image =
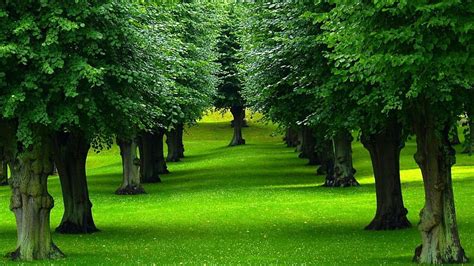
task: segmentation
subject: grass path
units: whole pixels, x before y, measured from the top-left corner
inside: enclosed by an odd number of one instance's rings
[[[354,159],[361,188],[331,189],[319,187],[324,178],[314,176],[315,167],[305,166],[305,161],[298,159],[292,148],[285,148],[281,141],[281,136],[274,136],[274,127],[252,121],[243,133],[249,145],[231,148],[226,147],[232,132],[227,117],[221,118],[212,114],[198,125],[187,130],[185,141],[187,157],[182,162],[168,164],[172,174],[161,177],[164,183],[144,185],[148,194],[136,196],[117,196],[112,193],[120,184],[120,160],[117,148],[97,154],[91,154],[88,160],[89,185],[95,221],[101,232],[91,235],[53,235],[54,241],[69,257],[54,264],[177,264],[234,264],[238,263],[267,264],[348,264],[361,263],[365,265],[396,264],[410,264],[414,249],[421,239],[415,227],[406,230],[389,232],[368,232],[361,229],[372,219],[375,209],[375,198],[371,166],[368,154],[359,143],[354,143]],[[461,239],[468,254],[474,253],[474,159],[461,154],[454,170],[455,178],[454,185]],[[418,221],[418,213],[422,206],[424,196],[419,172],[412,158],[415,144],[411,141],[403,151],[402,166],[403,191],[410,221],[415,225]],[[10,193],[8,188],[0,187],[0,252],[5,253],[14,249],[16,239],[14,218],[8,207]],[[62,211],[61,193],[57,177],[51,177],[49,187],[56,201],[51,224],[53,228],[60,223]]]

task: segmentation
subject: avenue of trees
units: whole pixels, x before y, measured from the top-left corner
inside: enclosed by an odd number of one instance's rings
[[[64,201],[64,216],[56,230],[61,233],[92,233],[99,230],[94,223],[86,176],[86,160],[89,152],[109,149],[115,142],[119,147],[123,165],[123,179],[115,194],[122,195],[146,193],[141,184],[160,182],[160,175],[169,173],[165,162],[176,162],[184,157],[183,133],[186,127],[193,124],[211,107],[232,112],[234,133],[230,146],[246,144],[242,134],[246,108],[262,113],[266,119],[275,122],[285,134],[285,142],[311,165],[318,165],[317,173],[326,175],[325,187],[346,187],[359,186],[352,160],[352,142],[356,137],[370,153],[375,180],[377,209],[374,218],[367,226],[366,230],[392,230],[411,227],[403,200],[400,179],[400,153],[408,136],[416,137],[417,151],[414,158],[422,173],[425,192],[425,204],[420,214],[421,245],[414,250],[414,261],[421,263],[460,263],[468,262],[458,233],[450,167],[456,162],[451,133],[461,119],[466,126],[465,152],[471,153],[474,142],[471,101],[474,94],[474,3],[466,0],[419,1],[336,1],[243,3],[186,1],[165,4],[151,1],[106,0],[100,1],[6,1],[0,2],[0,184],[10,184],[12,193],[10,207],[16,218],[18,240],[16,248],[10,255],[13,260],[51,259],[65,256],[51,238],[49,216],[55,202],[48,192],[47,179],[57,168]],[[164,154],[165,136],[168,154]]]

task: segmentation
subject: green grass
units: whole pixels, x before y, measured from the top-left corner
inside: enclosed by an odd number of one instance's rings
[[[97,154],[92,153],[88,160],[89,185],[95,221],[101,232],[90,235],[53,235],[54,242],[68,255],[66,259],[54,261],[54,264],[208,264],[271,264],[349,264],[360,263],[366,265],[395,264],[410,264],[414,249],[421,241],[416,226],[406,230],[386,232],[370,232],[362,230],[374,216],[375,198],[371,165],[367,151],[358,143],[354,143],[354,161],[361,187],[357,188],[336,189],[320,188],[323,177],[314,175],[315,167],[305,165],[306,161],[298,159],[292,148],[285,148],[273,125],[264,125],[253,119],[243,133],[249,145],[227,148],[233,130],[229,126],[229,115],[210,114],[201,123],[187,130],[185,141],[187,157],[181,162],[168,164],[172,174],[162,176],[163,184],[144,185],[148,194],[136,196],[119,196],[112,194],[121,181],[120,162],[117,148]],[[474,254],[474,157],[459,155],[453,171],[455,177],[454,185],[459,228],[463,245],[468,254]],[[417,223],[424,196],[420,173],[412,158],[415,149],[414,142],[409,142],[403,151],[402,160],[403,193],[410,220],[413,224]],[[0,187],[0,253],[6,253],[14,249],[16,241],[14,216],[8,209],[10,189]],[[57,202],[51,216],[52,229],[59,224],[63,210],[58,177],[50,177],[49,189]],[[0,263],[8,263],[4,258]]]

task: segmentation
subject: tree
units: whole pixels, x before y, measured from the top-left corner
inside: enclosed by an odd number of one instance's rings
[[[63,255],[53,243],[50,234],[49,215],[54,202],[47,190],[47,177],[53,170],[53,155],[57,160],[66,206],[62,224],[73,224],[77,221],[86,221],[88,224],[74,224],[75,228],[90,228],[89,218],[90,207],[85,180],[84,166],[86,150],[89,144],[97,150],[109,145],[114,134],[133,128],[149,128],[160,112],[153,101],[157,89],[151,89],[150,84],[156,87],[157,74],[146,60],[148,55],[141,44],[146,40],[131,22],[136,9],[134,5],[126,1],[115,0],[92,4],[83,2],[37,2],[33,3],[8,1],[0,4],[0,101],[2,107],[0,115],[0,144],[3,148],[12,173],[12,210],[16,216],[18,235],[17,250],[10,255],[16,259],[27,260],[55,258]],[[72,153],[73,146],[79,149]],[[73,179],[75,186],[70,186]]]
[[[246,144],[242,136],[242,127],[244,126],[245,110],[245,101],[241,95],[242,83],[239,77],[238,66],[240,62],[238,55],[241,48],[237,34],[239,21],[240,20],[238,6],[235,4],[229,4],[226,8],[222,21],[221,30],[218,45],[219,56],[218,61],[221,66],[221,70],[218,76],[220,81],[214,105],[217,109],[228,110],[229,108],[234,118],[232,123],[234,130],[234,134],[229,146],[236,146]]]
[[[181,45],[180,49],[177,49],[177,62],[172,69],[175,86],[171,89],[173,98],[175,102],[173,107],[165,111],[165,120],[161,122],[162,128],[166,130],[168,149],[167,161],[179,161],[184,155],[184,147],[182,139],[185,124],[193,123],[202,116],[202,113],[210,107],[215,94],[218,66],[215,62],[217,57],[216,47],[218,34],[219,16],[220,5],[213,3],[201,3],[193,1],[187,1],[181,4],[171,5],[170,10],[172,16],[177,23],[176,27],[174,27],[172,33],[176,35]]]
[[[417,151],[415,159],[421,169],[425,190],[425,205],[420,214],[421,221],[418,226],[422,236],[422,244],[416,250],[414,260],[420,263],[462,263],[468,261],[460,242],[457,226],[452,187],[451,168],[455,161],[454,151],[449,140],[449,133],[454,125],[472,87],[474,78],[471,58],[473,50],[472,20],[474,7],[466,1],[420,2],[407,2],[379,1],[372,3],[366,2],[338,3],[336,8],[332,11],[330,33],[327,40],[335,50],[331,56],[337,69],[335,73],[341,75],[343,79],[364,85],[350,94],[359,96],[360,104],[373,103],[377,102],[378,109],[389,116],[393,112],[414,131],[417,142]]]
[[[250,8],[244,37],[245,67],[246,80],[244,94],[247,101],[252,108],[265,114],[269,119],[282,125],[287,128],[299,128],[301,157],[309,157],[311,165],[320,162],[324,164],[319,172],[325,172],[327,176],[326,186],[347,186],[358,185],[353,175],[351,144],[346,130],[351,129],[343,123],[331,128],[331,117],[316,116],[312,119],[307,119],[317,110],[328,108],[333,112],[343,113],[336,108],[343,102],[334,103],[331,107],[319,96],[323,86],[330,77],[330,68],[324,55],[328,51],[325,45],[317,41],[322,32],[320,28],[321,23],[315,24],[308,14],[326,12],[330,6],[326,3],[294,3],[258,3]],[[332,142],[338,147],[327,146],[325,140],[334,136],[341,137]],[[316,150],[321,154],[333,154],[336,158],[318,158]],[[322,140],[317,142],[313,136],[319,136]],[[327,171],[329,165],[335,169]],[[329,149],[322,152],[321,149]]]

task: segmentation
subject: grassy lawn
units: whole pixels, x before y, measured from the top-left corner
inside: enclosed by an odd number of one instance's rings
[[[136,196],[119,196],[112,194],[121,182],[121,164],[117,148],[97,154],[91,152],[88,162],[89,185],[95,221],[101,232],[90,235],[65,235],[53,234],[54,241],[67,255],[66,259],[54,262],[54,264],[193,264],[234,264],[238,263],[271,264],[349,264],[360,263],[366,265],[395,264],[410,264],[414,249],[422,241],[415,226],[406,230],[386,232],[369,232],[362,229],[372,220],[375,210],[375,196],[371,164],[368,154],[360,143],[354,143],[354,162],[361,188],[322,189],[323,176],[315,176],[315,167],[305,165],[306,161],[297,158],[293,148],[286,148],[282,143],[280,135],[275,134],[275,126],[257,123],[257,117],[249,121],[250,127],[243,130],[248,145],[228,149],[227,145],[231,138],[230,117],[211,114],[197,125],[188,129],[185,137],[186,157],[182,162],[168,164],[171,174],[162,176],[163,184],[144,185],[148,194]],[[468,255],[474,255],[474,157],[458,155],[457,163],[453,170],[455,195],[461,241]],[[411,140],[402,153],[402,186],[410,221],[416,225],[424,196],[420,173],[413,159],[415,145]],[[16,240],[14,216],[8,209],[10,192],[8,187],[0,187],[0,254],[14,250]],[[50,177],[49,188],[56,201],[51,217],[52,229],[59,224],[63,209],[58,177]]]

